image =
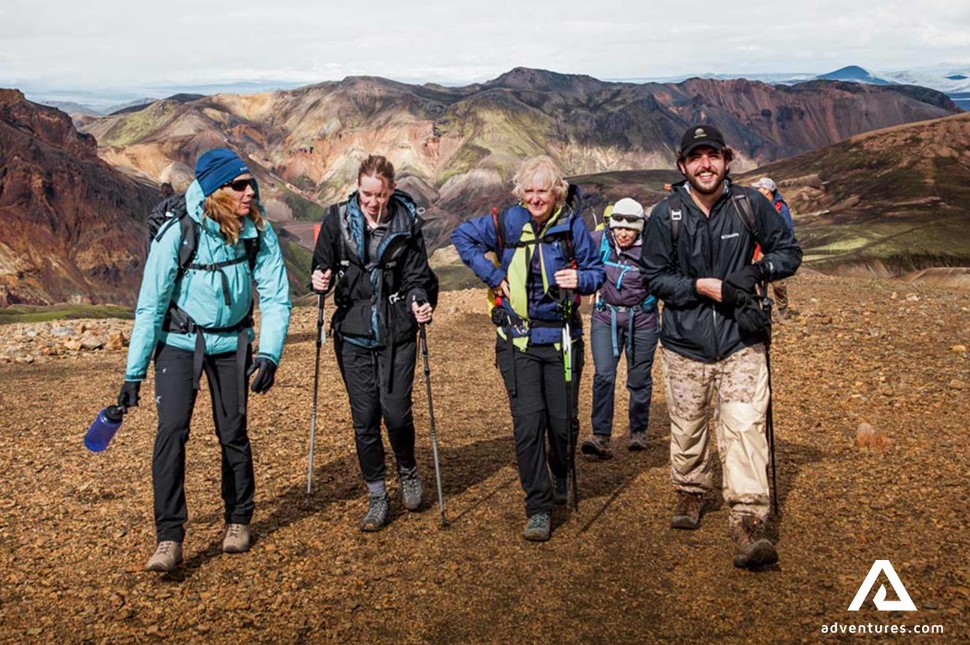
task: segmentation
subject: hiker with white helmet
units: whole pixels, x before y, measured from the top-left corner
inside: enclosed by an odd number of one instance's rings
[[[750,185],[755,188],[767,199],[771,202],[776,211],[784,220],[790,231],[795,232],[790,208],[778,189],[776,183],[768,177],[762,177]],[[789,300],[787,280],[778,280],[771,283],[774,300],[777,306],[776,313],[779,319],[783,320],[787,319],[792,310],[789,309]]]
[[[147,565],[147,570],[172,572],[182,560],[182,544],[188,515],[184,489],[186,444],[202,371],[206,374],[221,451],[225,530],[221,549],[228,554],[249,550],[255,487],[252,452],[247,432],[247,377],[255,372],[250,390],[263,394],[273,386],[288,327],[291,307],[286,269],[277,238],[260,205],[257,181],[243,160],[233,151],[223,148],[206,151],[195,165],[196,178],[183,196],[172,196],[165,203],[172,213],[152,240],[139,294],[124,381],[117,402],[127,409],[138,405],[140,388],[153,356],[155,364],[155,401],[159,419],[151,463],[157,548]],[[252,356],[254,283],[261,315],[258,355]]]
[[[593,241],[605,266],[606,280],[597,294],[591,319],[591,346],[595,367],[591,421],[593,436],[582,444],[582,454],[604,460],[612,458],[611,442],[614,412],[614,387],[620,354],[625,352],[627,363],[627,388],[630,395],[628,449],[634,451],[645,450],[653,383],[651,373],[659,332],[656,300],[647,291],[640,274],[639,266],[645,217],[643,205],[627,196],[614,204],[608,229],[592,232]]]

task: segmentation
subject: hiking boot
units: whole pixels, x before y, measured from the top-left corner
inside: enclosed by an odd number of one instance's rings
[[[386,493],[382,494],[369,496],[369,506],[367,512],[361,521],[360,526],[360,531],[371,532],[378,531],[384,527],[386,523],[388,514],[388,498]]]
[[[402,471],[400,474],[400,479],[403,504],[408,511],[416,511],[420,509],[423,499],[423,486],[416,467],[408,471]]]
[[[171,541],[161,541],[158,544],[155,552],[146,565],[146,570],[160,572],[171,572],[175,570],[178,564],[183,561],[181,542]]]
[[[251,532],[249,524],[241,524],[231,523],[226,525],[222,548],[223,553],[242,553],[248,551],[250,547]]]
[[[776,563],[778,559],[778,555],[774,545],[765,535],[765,523],[756,517],[749,515],[742,515],[739,521],[732,519],[731,535],[736,548],[736,553],[733,559],[734,567],[753,569]]]
[[[553,500],[556,505],[563,505],[567,504],[568,498],[568,480],[567,476],[562,478],[554,478]]]
[[[671,523],[672,528],[691,530],[697,530],[700,526],[700,517],[703,500],[702,494],[698,493],[690,493],[682,491],[677,491],[678,499]]]
[[[630,432],[627,446],[629,451],[643,451],[647,449],[647,435],[645,431]]]
[[[613,455],[610,446],[610,437],[603,435],[593,435],[592,439],[587,439],[581,446],[581,450],[582,454],[604,460],[612,459]]]
[[[549,512],[540,512],[529,517],[524,530],[523,536],[526,540],[540,542],[549,540],[551,533],[551,521]]]

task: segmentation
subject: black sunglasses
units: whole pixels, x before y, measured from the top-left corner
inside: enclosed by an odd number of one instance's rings
[[[256,188],[256,182],[255,178],[251,178],[247,179],[236,179],[223,185],[223,187],[230,187],[233,191],[240,192],[244,192],[247,186],[252,187],[255,192]]]
[[[616,214],[612,214],[610,218],[623,222],[634,223],[643,219],[634,215]]]

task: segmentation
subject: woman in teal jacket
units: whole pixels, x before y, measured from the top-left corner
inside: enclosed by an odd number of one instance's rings
[[[249,549],[254,492],[253,461],[246,427],[247,377],[256,371],[251,391],[264,394],[272,385],[288,327],[291,305],[285,266],[276,235],[264,217],[258,197],[258,185],[243,161],[229,149],[214,149],[203,154],[196,163],[196,178],[183,197],[173,199],[173,216],[162,225],[150,247],[143,276],[130,343],[125,378],[118,400],[123,408],[137,407],[140,387],[154,355],[158,425],[152,463],[157,550],[146,566],[151,571],[173,571],[181,560],[187,510],[184,492],[185,448],[201,372],[206,373],[222,455],[222,495],[225,506],[224,553],[244,552]],[[258,355],[252,359],[254,282],[259,296],[261,319]],[[184,249],[192,244],[195,239],[196,253],[186,259]]]

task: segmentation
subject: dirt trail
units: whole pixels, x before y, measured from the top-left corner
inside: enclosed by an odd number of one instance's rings
[[[141,571],[153,547],[150,468],[155,416],[150,406],[152,385],[107,452],[90,455],[80,441],[96,410],[115,394],[125,361],[121,351],[65,358],[41,365],[0,365],[0,641],[256,641],[631,642],[676,640],[817,641],[822,627],[837,622],[905,625],[942,624],[947,642],[970,639],[970,531],[970,453],[966,446],[970,405],[970,294],[897,283],[801,276],[790,287],[798,318],[777,328],[773,354],[779,485],[783,513],[778,523],[780,566],[757,573],[733,569],[725,507],[710,511],[696,533],[669,530],[668,421],[658,363],[648,451],[628,454],[620,445],[611,463],[579,463],[580,512],[559,512],[552,541],[537,545],[522,541],[523,498],[516,476],[507,401],[492,362],[493,332],[483,313],[483,291],[445,293],[430,338],[434,393],[450,527],[441,530],[435,505],[410,515],[394,497],[391,526],[375,535],[355,529],[366,503],[354,453],[348,406],[329,344],[323,354],[314,494],[305,496],[306,456],[314,357],[314,309],[297,309],[275,390],[252,402],[250,423],[257,474],[256,544],[248,554],[226,557],[219,552],[222,523],[217,447],[207,394],[199,398],[189,449],[187,491],[190,509],[185,566],[171,577]],[[859,614],[845,611],[875,559],[890,559],[919,610],[915,613],[880,613],[868,602]],[[414,387],[419,459],[427,490],[433,492],[433,470],[421,371]],[[860,450],[853,445],[856,428],[864,420],[890,441],[884,450]],[[580,404],[587,436],[592,360],[588,357]]]

